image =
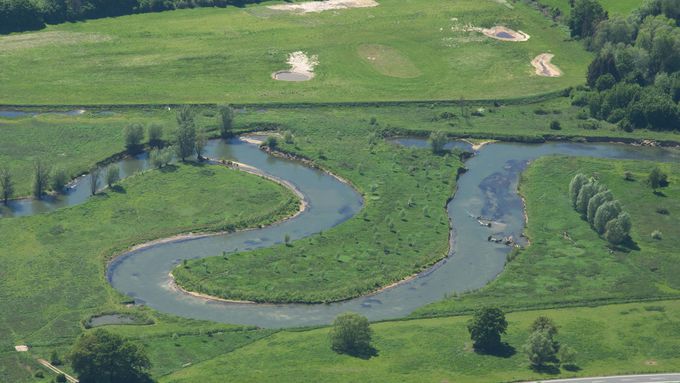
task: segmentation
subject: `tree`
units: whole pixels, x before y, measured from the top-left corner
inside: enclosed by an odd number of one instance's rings
[[[621,78],[617,68],[615,56],[611,50],[603,49],[589,65],[587,75],[587,84],[592,87],[596,87],[597,80],[608,74],[612,76],[616,82]]]
[[[552,339],[558,334],[558,330],[556,325],[552,319],[548,317],[544,316],[540,316],[535,319],[530,328],[531,332],[543,331]]]
[[[532,366],[537,367],[544,366],[547,362],[556,361],[556,349],[555,351],[553,340],[546,331],[539,330],[531,333],[527,342],[524,346],[524,350]]]
[[[203,159],[203,154],[208,141],[206,131],[203,128],[199,129],[196,135],[195,146],[195,151],[197,155],[199,161]]]
[[[593,228],[600,234],[605,233],[607,223],[618,216],[622,210],[619,201],[615,200],[606,202],[597,209],[593,223]]]
[[[270,149],[276,149],[278,146],[278,139],[274,136],[267,136],[266,140],[265,141],[265,145]]]
[[[90,183],[89,183],[91,195],[95,195],[96,194],[99,187],[99,181],[101,170],[101,169],[97,167],[93,167],[90,171],[90,180],[89,178]]]
[[[14,191],[14,184],[13,177],[11,172],[8,168],[0,168],[0,187],[2,194],[3,204],[7,205],[9,199],[13,197]]]
[[[228,105],[220,105],[218,108],[218,112],[220,120],[220,133],[222,138],[230,138],[233,134],[232,130],[233,126],[234,112],[232,107]]]
[[[468,330],[473,341],[475,349],[479,351],[491,352],[497,349],[501,344],[501,334],[506,333],[508,324],[505,318],[503,311],[495,307],[485,307],[476,311],[474,315],[467,324]]]
[[[551,130],[561,130],[561,123],[557,120],[552,120],[549,126]]]
[[[130,383],[153,382],[148,372],[151,365],[148,357],[141,347],[124,339],[120,336],[101,329],[97,329],[80,337],[74,346],[70,356],[72,368],[76,372],[81,383],[106,383],[123,382]]]
[[[439,154],[443,152],[447,141],[447,137],[445,132],[440,131],[435,131],[430,134],[429,141],[431,147],[432,153]]]
[[[647,182],[653,189],[655,193],[658,188],[667,186],[667,178],[668,178],[667,174],[663,173],[660,168],[656,167],[650,172]]]
[[[591,179],[587,184],[583,185],[579,193],[577,200],[576,206],[576,210],[585,218],[587,214],[587,208],[590,200],[593,196],[601,191],[599,183],[595,180]]]
[[[372,332],[367,318],[355,313],[349,312],[340,315],[335,318],[330,334],[331,349],[339,353],[346,353],[352,355],[365,355],[371,351],[371,342]]]
[[[560,348],[558,355],[560,363],[568,369],[573,368],[575,364],[577,353],[573,348],[565,345]]]
[[[611,220],[606,224],[605,228],[605,239],[610,243],[614,245],[618,245],[624,242],[628,239],[630,235],[630,231],[632,227],[632,223],[629,213],[624,212],[619,214],[617,218]]]
[[[119,166],[115,164],[111,164],[111,165],[107,167],[106,174],[105,176],[108,187],[112,187],[113,185],[114,184],[120,180],[120,170]]]
[[[148,133],[149,145],[154,148],[160,148],[163,144],[163,128],[160,124],[152,123],[148,128]]]
[[[41,199],[45,192],[49,183],[50,174],[50,170],[43,160],[36,160],[34,163],[34,173],[33,194],[35,198]]]
[[[68,381],[66,377],[63,373],[58,373],[55,379],[55,381],[58,383],[67,383]]]
[[[68,181],[68,177],[66,173],[63,169],[57,169],[54,173],[53,177],[52,178],[52,187],[51,185],[52,190],[58,193],[64,192],[63,191]]]
[[[141,124],[135,124],[126,125],[124,133],[125,143],[126,150],[130,153],[136,153],[140,151],[141,147],[141,143],[144,137],[144,130]]]
[[[174,149],[171,147],[167,147],[159,150],[158,148],[152,150],[149,155],[150,161],[154,167],[159,169],[169,164],[173,157],[173,153]]]
[[[599,207],[606,202],[613,201],[613,194],[609,190],[605,190],[596,194],[589,200],[587,208],[587,212],[586,217],[588,222],[592,225],[594,224],[595,215]]]
[[[176,149],[178,155],[183,162],[195,152],[196,140],[196,130],[194,118],[194,113],[192,107],[186,106],[179,110],[176,118],[179,126],[176,135]]]
[[[608,17],[607,13],[597,0],[576,0],[574,4],[569,22],[569,26],[571,31],[571,36],[574,37],[586,38],[594,35],[600,22],[607,19]]]
[[[576,174],[570,183],[569,187],[569,191],[570,199],[574,208],[576,207],[578,196],[583,185],[584,185],[588,182],[588,178],[584,175],[579,173],[580,174]]]
[[[40,11],[36,3],[28,0],[5,0],[0,2],[0,34],[35,29],[39,29],[44,27],[43,19]]]
[[[62,361],[58,354],[56,350],[53,350],[50,356],[50,363],[53,365],[58,366],[62,364]]]

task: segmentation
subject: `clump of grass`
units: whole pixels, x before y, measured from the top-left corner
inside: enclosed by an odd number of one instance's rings
[[[663,236],[662,232],[658,230],[656,230],[651,233],[651,237],[656,240],[662,240]]]

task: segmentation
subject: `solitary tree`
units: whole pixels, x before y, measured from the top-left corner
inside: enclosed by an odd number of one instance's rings
[[[352,355],[364,355],[371,351],[371,342],[372,332],[367,318],[355,313],[349,312],[340,315],[336,317],[329,335],[332,349],[339,353],[344,353]]]
[[[199,161],[203,159],[203,157],[204,151],[208,141],[207,139],[207,135],[204,129],[200,128],[202,129],[199,129],[196,135],[195,146],[195,150]]]
[[[445,133],[441,131],[435,131],[430,134],[429,141],[431,147],[432,153],[439,154],[443,152],[445,145],[447,141],[447,137]]]
[[[148,137],[150,146],[156,148],[160,148],[163,144],[163,128],[160,124],[152,123],[148,128]]]
[[[49,184],[50,168],[41,160],[36,160],[34,163],[34,174],[33,193],[34,197],[40,199],[45,192]]]
[[[12,174],[8,168],[0,168],[0,188],[2,192],[3,204],[7,205],[9,199],[13,197],[14,191],[14,183],[13,179]]]
[[[267,136],[265,143],[266,146],[271,149],[276,149],[278,146],[278,139],[274,136]]]
[[[577,199],[582,186],[588,182],[588,178],[582,174],[577,174],[570,183],[569,189],[570,199],[574,208],[576,208]]]
[[[624,212],[619,214],[617,218],[611,220],[606,224],[605,239],[612,244],[617,245],[622,243],[628,239],[630,235],[630,231],[632,227],[632,223],[629,213]]]
[[[218,111],[220,120],[220,133],[222,138],[230,138],[233,134],[232,130],[233,128],[233,124],[234,112],[231,106],[227,105],[222,105],[218,107]]]
[[[179,110],[177,116],[178,128],[176,136],[176,145],[177,153],[181,160],[184,161],[189,157],[195,153],[196,139],[196,130],[193,111],[191,107],[185,106]]]
[[[53,177],[52,178],[52,190],[58,193],[61,193],[64,189],[68,181],[68,177],[66,173],[63,169],[57,169],[54,173]]]
[[[593,225],[596,212],[599,207],[606,202],[613,201],[613,194],[609,190],[605,190],[596,194],[589,200],[587,208],[587,214],[586,214],[588,222]]]
[[[126,126],[124,133],[126,150],[130,153],[134,153],[138,152],[141,148],[141,143],[144,137],[144,130],[141,124],[134,123]]]
[[[606,230],[606,226],[609,221],[615,218],[621,213],[622,209],[619,201],[615,200],[613,201],[606,202],[597,209],[594,219],[593,223],[593,227],[599,234],[603,234]]]
[[[556,360],[556,351],[554,347],[553,339],[548,335],[547,331],[539,330],[531,333],[530,337],[524,347],[524,350],[527,355],[530,362],[533,367],[539,367],[544,365],[548,362]]]
[[[558,355],[560,363],[568,369],[572,368],[575,363],[577,354],[575,350],[571,347],[564,345],[560,349]]]
[[[474,343],[474,348],[477,350],[487,352],[493,351],[501,345],[501,334],[506,333],[508,324],[505,318],[503,311],[495,307],[485,307],[476,311],[473,317],[467,324],[468,330]]]
[[[124,339],[120,336],[101,329],[97,329],[80,337],[75,344],[70,356],[71,364],[81,383],[110,383],[121,382],[132,383],[153,382],[148,372],[151,365],[149,359],[141,347]]]
[[[666,186],[667,182],[667,174],[663,173],[660,168],[656,167],[650,172],[648,178],[648,182],[654,191],[655,193],[658,188]]]
[[[101,172],[100,168],[99,168],[95,166],[90,171],[90,189],[91,195],[95,195],[96,194],[99,187],[99,180]]]
[[[109,166],[108,167],[106,171],[106,176],[105,176],[108,187],[112,187],[115,183],[119,181],[120,177],[120,169],[118,165],[114,164],[113,164]]]

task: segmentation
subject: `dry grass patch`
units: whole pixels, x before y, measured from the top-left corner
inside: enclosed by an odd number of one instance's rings
[[[354,8],[362,8],[375,7],[379,5],[376,1],[372,0],[327,0],[325,1],[312,1],[300,3],[287,4],[268,6],[269,9],[275,10],[286,11],[305,14],[306,13],[317,13],[329,10],[334,10]]]
[[[371,65],[375,70],[384,75],[392,77],[403,78],[414,78],[420,76],[422,73],[410,59],[402,54],[397,50],[389,46],[378,44],[364,44],[358,47],[358,53],[360,57]]]

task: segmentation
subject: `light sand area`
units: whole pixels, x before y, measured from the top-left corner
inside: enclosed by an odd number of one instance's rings
[[[0,37],[0,53],[10,53],[17,50],[28,49],[46,46],[69,45],[76,44],[101,42],[112,40],[111,36],[94,33],[66,32],[55,32],[39,32],[14,35]]]
[[[522,31],[515,31],[506,27],[502,26],[497,26],[487,29],[481,29],[480,31],[485,35],[492,38],[503,41],[520,42],[529,40],[530,36]]]
[[[268,6],[269,9],[305,14],[306,13],[317,13],[329,10],[334,10],[354,8],[362,8],[375,7],[379,5],[375,0],[328,0],[324,1],[311,1],[299,3],[285,4]]]
[[[272,77],[277,80],[288,81],[306,81],[312,79],[314,76],[314,69],[318,64],[318,55],[308,56],[305,52],[297,51],[296,52],[290,53],[287,62],[290,65],[290,69],[286,70],[278,71],[272,74]]]
[[[562,75],[561,70],[553,64],[552,65],[551,61],[554,56],[553,54],[543,53],[534,58],[531,63],[535,69],[535,73],[540,76],[551,77],[558,77]]]

